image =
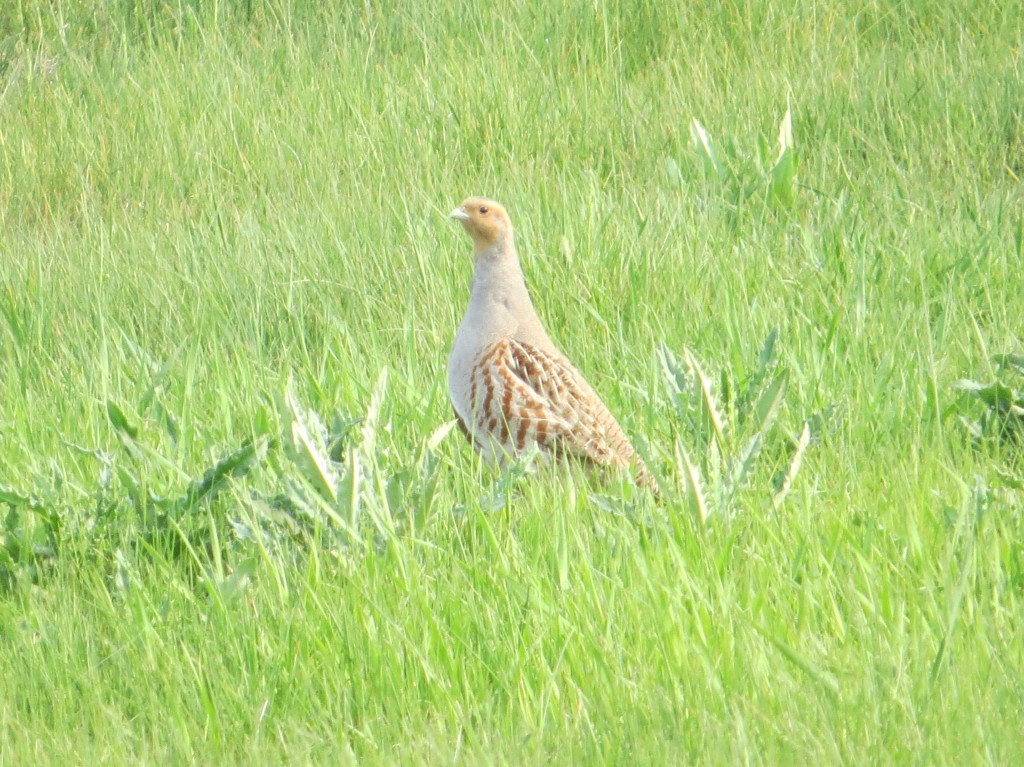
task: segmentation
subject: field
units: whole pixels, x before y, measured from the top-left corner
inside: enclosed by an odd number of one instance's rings
[[[746,0],[694,3],[511,0],[507,3],[262,0],[13,0],[0,12],[0,764],[1014,764],[1024,760],[1024,409],[1024,264],[1024,5],[1020,1]],[[616,479],[523,462],[502,473],[480,464],[452,424],[444,365],[473,269],[468,238],[446,214],[470,193],[501,199],[513,216],[528,286],[553,336],[618,416],[662,486],[657,500]]]

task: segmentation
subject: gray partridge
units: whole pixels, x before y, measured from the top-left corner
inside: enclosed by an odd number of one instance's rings
[[[571,456],[597,466],[633,468],[637,485],[656,492],[657,484],[616,420],[585,379],[552,342],[541,323],[527,291],[514,242],[513,228],[506,210],[498,202],[472,196],[449,215],[461,223],[473,241],[474,268],[468,308],[455,336],[447,367],[451,401],[461,430],[488,461],[504,464],[509,458],[536,446],[542,455],[560,458]]]

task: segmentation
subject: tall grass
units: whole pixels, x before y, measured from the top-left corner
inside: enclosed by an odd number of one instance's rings
[[[21,0],[0,8],[0,683],[0,763],[566,763],[1012,763],[1020,759],[1024,669],[1024,478],[1019,439],[989,426],[1003,402],[1004,355],[1020,355],[1024,71],[1021,3],[580,3],[362,3]],[[443,363],[468,293],[469,246],[443,214],[467,194],[490,194],[510,206],[531,291],[554,336],[619,416],[663,485],[661,501],[568,470],[491,472],[450,429]]]

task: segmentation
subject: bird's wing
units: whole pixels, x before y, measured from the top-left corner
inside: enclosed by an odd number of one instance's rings
[[[479,445],[484,448],[488,439],[493,439],[508,453],[525,450],[526,446],[535,442],[543,451],[550,451],[571,433],[573,421],[547,399],[542,388],[538,389],[516,372],[520,365],[517,354],[509,340],[502,340],[492,346],[476,361],[471,372],[470,400],[473,410],[468,416],[468,430]]]
[[[503,370],[523,389],[528,392],[548,422],[559,424],[562,428],[555,429],[546,447],[554,451],[572,454],[599,465],[628,466],[633,460],[635,452],[627,437],[609,410],[579,372],[563,357],[523,342],[510,340],[503,358]]]
[[[470,375],[470,398],[473,413],[457,415],[460,427],[471,440],[484,450],[492,440],[507,454],[523,451],[534,443],[544,452],[556,455],[570,455],[601,466],[627,467],[634,463],[637,483],[657,493],[657,484],[614,417],[580,373],[562,356],[520,341],[505,339],[493,345],[475,362]]]

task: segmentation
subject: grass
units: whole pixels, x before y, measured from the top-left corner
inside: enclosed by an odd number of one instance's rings
[[[0,697],[0,763],[683,763],[1012,764],[1024,750],[1024,501],[1020,442],[986,426],[1004,355],[1021,355],[1024,9],[1019,2],[587,3],[476,4],[22,0],[0,9]],[[661,503],[566,472],[496,474],[479,465],[448,422],[444,359],[467,296],[468,242],[443,215],[466,194],[490,194],[510,206],[531,291],[555,337],[613,408],[664,486]],[[792,138],[780,159],[777,138],[788,113]]]

